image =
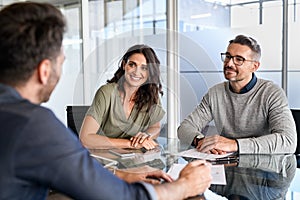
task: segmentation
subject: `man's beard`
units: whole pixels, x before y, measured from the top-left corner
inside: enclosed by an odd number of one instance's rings
[[[49,79],[47,83],[47,85],[46,85],[41,89],[39,94],[40,98],[40,102],[43,103],[47,102],[50,98],[51,95],[59,80],[59,77],[54,69],[52,69]]]

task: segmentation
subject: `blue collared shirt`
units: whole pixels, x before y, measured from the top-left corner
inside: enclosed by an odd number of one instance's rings
[[[257,81],[257,78],[255,74],[253,72],[252,77],[252,78],[248,84],[243,88],[241,90],[239,93],[239,94],[243,94],[246,93],[252,89],[255,85]],[[229,84],[229,87],[232,92],[233,92],[232,86]]]

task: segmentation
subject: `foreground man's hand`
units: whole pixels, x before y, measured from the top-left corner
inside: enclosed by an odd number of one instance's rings
[[[181,171],[179,177],[175,182],[158,185],[155,186],[156,192],[158,193],[159,199],[168,200],[175,200],[184,199],[204,193],[205,190],[209,188],[212,179],[211,174],[211,165],[205,161],[201,160],[197,160],[190,163]]]
[[[153,184],[158,184],[162,182],[160,181],[172,182],[173,180],[169,175],[161,170],[153,168],[149,166],[145,166],[141,167],[133,168],[128,169],[116,170],[116,175],[120,178],[130,183],[134,182],[141,181],[147,182]]]

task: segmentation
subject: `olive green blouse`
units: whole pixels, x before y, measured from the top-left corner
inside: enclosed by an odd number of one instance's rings
[[[109,83],[100,87],[97,91],[94,98],[92,104],[88,110],[86,115],[92,116],[99,124],[100,128],[97,133],[108,137],[115,138],[126,138],[128,139],[136,134],[141,131],[146,131],[148,127],[160,121],[163,117],[165,113],[160,103],[156,105],[153,105],[149,112],[146,112],[146,108],[144,107],[138,112],[135,105],[133,109],[127,120],[123,107],[119,93],[117,83]]]

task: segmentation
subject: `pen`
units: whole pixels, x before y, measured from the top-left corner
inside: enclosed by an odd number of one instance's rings
[[[224,160],[220,161],[210,161],[211,164],[214,165],[231,164],[234,163],[238,163],[238,160]]]
[[[111,166],[115,165],[115,163],[109,163],[105,165],[102,167],[107,168]]]
[[[91,154],[89,155],[97,159],[101,159],[99,161],[103,166],[105,168],[112,167],[110,166],[117,165],[118,163],[117,161],[102,157],[94,154]],[[106,164],[103,163],[106,162],[110,162]]]
[[[239,158],[236,156],[228,156],[230,157],[217,158],[214,160],[207,160],[212,164],[225,164],[234,163],[239,161]]]
[[[236,156],[227,156],[229,157],[217,158],[216,157],[216,161],[227,161],[236,160],[240,159]]]

